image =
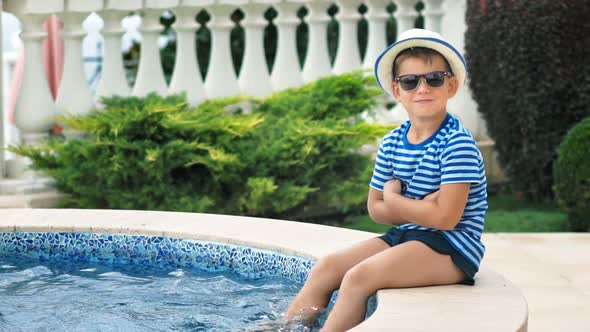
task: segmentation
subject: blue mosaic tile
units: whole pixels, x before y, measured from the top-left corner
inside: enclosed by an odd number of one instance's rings
[[[55,259],[65,259],[84,262],[90,261],[119,264],[147,264],[165,267],[176,267],[197,268],[209,271],[231,271],[250,278],[277,277],[285,278],[300,283],[304,282],[313,264],[313,261],[299,257],[282,254],[268,250],[225,244],[220,244],[195,240],[168,238],[152,236],[137,236],[112,234],[80,233],[0,232],[0,255],[24,255],[42,260]]]

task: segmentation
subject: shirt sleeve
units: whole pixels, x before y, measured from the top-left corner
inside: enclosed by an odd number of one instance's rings
[[[441,185],[453,183],[478,183],[482,180],[483,174],[483,161],[479,150],[473,138],[468,135],[463,134],[457,135],[450,138],[442,152],[441,159]]]
[[[372,177],[370,183],[370,187],[380,191],[384,191],[384,184],[389,180],[393,179],[393,166],[389,158],[388,159],[388,154],[391,149],[392,144],[388,139],[384,139],[380,145],[377,155],[374,168]]]

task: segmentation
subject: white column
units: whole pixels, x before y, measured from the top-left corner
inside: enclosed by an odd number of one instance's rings
[[[269,6],[265,4],[255,3],[249,3],[241,8],[245,15],[242,25],[245,30],[245,47],[244,58],[239,77],[239,85],[241,94],[262,97],[272,93],[272,88],[264,51],[263,36],[264,27],[268,24],[264,17],[264,12]]]
[[[24,143],[31,144],[35,144],[48,138],[48,133],[55,121],[56,112],[54,102],[50,91],[45,73],[43,62],[43,52],[42,43],[46,36],[43,26],[45,19],[48,17],[44,15],[22,15],[18,17],[22,23],[22,28],[21,37],[23,44],[25,55],[25,60],[24,71],[19,95],[17,99],[15,114],[15,124],[20,131]]]
[[[296,28],[300,21],[296,14],[301,5],[296,3],[283,2],[275,6],[278,13],[278,17],[275,21],[278,29],[278,48],[271,76],[271,80],[274,92],[285,89],[302,85],[303,81],[302,73],[298,59],[296,44]]]
[[[235,7],[231,5],[218,4],[206,9],[211,15],[210,27],[212,44],[211,46],[210,61],[205,82],[205,90],[208,98],[214,98],[234,96],[238,95],[240,91],[231,56],[230,43],[230,30],[235,26],[229,17]]]
[[[4,131],[4,121],[5,117],[4,110],[4,97],[2,93],[0,95],[0,180],[6,176],[5,167],[5,155],[4,148],[5,144]],[[4,65],[0,65],[0,92],[4,91],[3,88],[3,79],[4,75],[3,70]],[[0,36],[4,35],[3,34],[2,25],[2,15],[0,15]],[[0,44],[0,54],[3,54],[2,42]],[[0,63],[4,64],[2,60]],[[1,8],[1,1],[0,6]]]
[[[367,0],[366,4],[368,8],[368,12],[365,16],[368,22],[368,43],[363,64],[363,68],[373,68],[375,60],[387,45],[386,28],[386,23],[389,18],[389,14],[386,10],[386,7],[390,0]]]
[[[415,21],[418,16],[418,12],[416,11],[415,7],[419,0],[393,0],[397,7],[397,8],[394,14],[397,22],[397,37],[406,30],[411,29],[415,27]],[[408,119],[407,113],[401,103],[397,103],[392,110],[381,115],[385,114],[388,122],[402,123]],[[385,95],[382,103],[389,101],[393,101],[393,98]]]
[[[411,29],[415,27],[415,21],[418,16],[418,12],[416,11],[415,7],[419,0],[394,0],[395,5],[396,4],[397,8],[394,14],[397,22],[397,33],[398,37],[402,32]]]
[[[104,37],[103,58],[101,78],[97,88],[96,94],[97,98],[104,97],[111,97],[116,95],[121,96],[128,96],[130,93],[130,88],[126,80],[122,58],[121,45],[122,37],[125,32],[121,25],[121,21],[128,13],[121,11],[110,10],[101,12],[100,15],[104,21],[104,25],[102,33]]]
[[[442,27],[442,18],[444,14],[444,11],[442,7],[443,3],[443,0],[424,0],[424,5],[425,29],[437,32],[437,33],[441,33]]]
[[[308,83],[332,74],[332,71],[329,57],[327,41],[327,25],[330,20],[327,10],[332,3],[328,1],[314,0],[310,0],[306,5],[309,11],[306,18],[309,28],[309,42],[302,75],[304,82]]]
[[[196,32],[198,28],[198,23],[194,19],[200,8],[180,7],[176,12],[176,21],[174,25],[177,35],[177,46],[175,63],[169,89],[169,94],[186,93],[187,102],[192,105],[197,105],[206,99],[205,89],[197,63],[196,46]]]
[[[361,68],[360,51],[359,53],[357,34],[357,26],[361,16],[358,11],[361,1],[359,0],[337,0],[339,7],[339,11],[336,15],[339,22],[339,27],[338,48],[333,70],[334,74],[341,74],[343,73],[357,70]]]
[[[140,57],[140,61],[136,81],[132,93],[136,96],[145,96],[151,92],[155,92],[159,95],[165,96],[167,92],[167,87],[161,63],[158,42],[159,36],[163,28],[159,21],[162,11],[158,9],[145,9],[140,30],[142,34]]]
[[[485,122],[481,113],[477,112],[477,103],[473,100],[469,86],[469,75],[468,73],[466,85],[459,91],[455,97],[450,100],[447,107],[450,112],[459,117],[463,125],[468,128],[477,140],[485,140],[489,139]],[[466,4],[467,0],[455,0],[453,1],[444,1],[443,5],[444,11],[444,15],[442,18],[442,29],[441,34],[447,41],[453,45],[464,55],[464,38],[467,27],[465,22]]]
[[[94,108],[93,98],[84,73],[82,58],[82,39],[86,33],[82,27],[82,23],[88,14],[65,12],[61,17],[64,24],[64,29],[62,35],[64,38],[64,66],[63,73],[56,99],[56,108],[59,115],[71,114],[74,115],[82,115],[90,113]]]

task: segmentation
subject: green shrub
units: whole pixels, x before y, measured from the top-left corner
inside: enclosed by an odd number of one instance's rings
[[[568,218],[568,228],[572,231],[590,231],[590,116],[582,121],[570,130],[565,137],[559,148],[557,160],[555,161],[553,172],[555,183],[554,190],[560,206],[567,212]]]
[[[144,209],[240,214],[269,217],[291,217],[318,206],[327,209],[343,209],[363,203],[366,197],[372,162],[370,157],[356,152],[363,144],[373,144],[390,129],[379,125],[371,125],[359,120],[359,114],[375,105],[375,96],[381,94],[373,79],[359,72],[324,79],[302,87],[279,92],[263,100],[236,98],[209,101],[190,109],[181,97],[112,98],[104,100],[105,109],[84,117],[67,117],[62,120],[69,127],[87,133],[89,138],[82,140],[53,140],[43,147],[19,146],[10,150],[33,159],[33,167],[55,178],[59,189],[70,196],[64,206],[82,208]],[[238,101],[252,108],[250,115],[244,107],[231,111]]]
[[[467,10],[467,26],[465,48],[470,74],[470,85],[479,110],[485,118],[489,135],[494,139],[500,162],[510,179],[513,190],[523,193],[526,198],[542,201],[552,198],[552,165],[556,155],[556,149],[568,129],[585,117],[590,115],[590,61],[590,45],[588,16],[590,12],[590,2],[574,0],[524,0],[520,1],[504,0],[469,0]]]

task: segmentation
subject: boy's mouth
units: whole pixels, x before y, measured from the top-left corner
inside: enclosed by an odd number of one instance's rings
[[[429,103],[433,101],[433,99],[418,99],[420,100],[416,100],[413,102],[418,103]]]

